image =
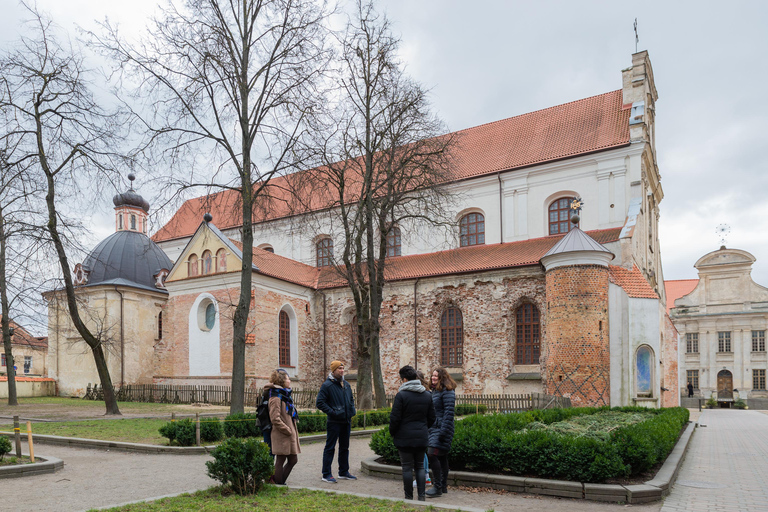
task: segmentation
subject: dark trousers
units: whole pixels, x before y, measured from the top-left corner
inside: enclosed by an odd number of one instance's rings
[[[332,475],[331,467],[335,452],[335,447],[337,440],[339,445],[339,453],[338,458],[339,470],[339,474],[343,475],[349,472],[349,447],[351,428],[351,423],[337,423],[327,422],[327,436],[326,445],[323,454],[323,459],[322,474],[324,478]]]
[[[442,491],[443,492],[447,492],[447,479],[449,471],[448,462],[448,457],[447,452],[433,448],[429,448],[428,452],[429,462],[432,472],[432,477],[433,487]]]
[[[424,467],[424,458],[426,451],[426,447],[409,447],[405,448],[399,448],[399,453],[402,469],[403,486],[406,499],[413,499],[413,476],[415,471],[417,486],[418,497],[422,499],[425,495],[426,475]]]

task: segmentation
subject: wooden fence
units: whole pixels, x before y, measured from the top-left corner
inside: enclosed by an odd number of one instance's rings
[[[117,401],[182,404],[199,403],[227,406],[231,403],[231,386],[201,385],[182,385],[140,384],[138,385],[125,385],[117,390]],[[488,412],[516,412],[534,409],[563,408],[571,407],[570,398],[560,397],[538,393],[523,394],[456,395],[456,405],[486,405]],[[314,410],[318,390],[314,389],[304,390],[294,389],[292,395],[297,408],[303,410]],[[258,407],[262,398],[262,391],[245,390],[245,407]],[[85,398],[104,399],[96,385],[92,390],[89,384]],[[387,404],[391,407],[395,395],[387,395]]]

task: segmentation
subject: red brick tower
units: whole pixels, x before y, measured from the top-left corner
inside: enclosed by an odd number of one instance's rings
[[[579,229],[575,227],[541,259],[546,271],[547,318],[545,360],[545,385],[547,394],[570,397],[574,406],[597,406],[610,405],[610,364],[608,318],[608,291],[609,287],[608,266],[614,255]]]

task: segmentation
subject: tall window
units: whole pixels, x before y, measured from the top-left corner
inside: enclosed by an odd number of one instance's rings
[[[731,332],[727,332],[719,331],[718,334],[718,352],[731,352]]]
[[[766,352],[765,343],[765,330],[752,330],[752,352]]]
[[[399,228],[395,226],[391,228],[387,235],[387,257],[401,256],[401,233]]]
[[[686,353],[699,353],[699,339],[698,333],[686,333]]]
[[[291,340],[290,325],[290,319],[288,315],[285,311],[280,311],[279,316],[279,366],[283,367],[291,365],[290,342]]]
[[[687,383],[693,384],[692,385],[694,389],[699,389],[699,371],[697,370],[687,370]]]
[[[766,369],[753,369],[753,390],[766,390]]]
[[[190,277],[197,276],[199,272],[199,266],[198,257],[194,254],[190,254],[188,262],[188,276]]]
[[[539,312],[537,308],[534,304],[527,303],[522,305],[517,309],[516,316],[516,364],[539,364],[540,342],[540,335]]]
[[[1,353],[3,354],[0,354],[0,366],[7,366],[6,361],[6,357],[5,353]]]
[[[463,335],[463,325],[461,312],[458,308],[452,307],[444,311],[441,318],[441,366],[456,367],[462,365]]]
[[[213,273],[213,260],[211,251],[207,250],[202,254],[203,268],[203,274],[209,274]]]
[[[460,221],[460,243],[461,247],[479,245],[485,244],[484,216],[480,213],[471,213],[462,217]]]
[[[158,330],[157,339],[162,341],[162,312],[159,312],[158,315],[158,322],[157,320]]]
[[[131,228],[132,230],[136,230],[136,217],[135,215],[131,215],[130,218],[130,222]]]
[[[216,256],[216,260],[217,272],[227,272],[227,267],[226,250],[222,248],[222,249],[218,250]]]
[[[652,387],[653,377],[653,363],[654,359],[651,349],[646,346],[641,346],[636,353],[636,388],[638,397],[651,397],[653,389]]]
[[[563,234],[568,232],[575,227],[570,221],[570,204],[575,198],[571,197],[557,199],[549,205],[549,235],[559,234]]]
[[[24,364],[23,368],[24,374],[28,374],[31,373],[32,365],[32,356],[24,356]]]
[[[118,229],[121,230],[123,229],[123,216],[124,215],[120,214],[118,216]]]
[[[317,265],[318,269],[320,267],[330,266],[332,264],[333,252],[333,240],[329,238],[325,238],[318,241],[316,245]]]
[[[352,319],[350,326],[350,346],[351,348],[350,369],[356,369],[357,367],[358,338],[358,327],[357,316],[355,315]]]

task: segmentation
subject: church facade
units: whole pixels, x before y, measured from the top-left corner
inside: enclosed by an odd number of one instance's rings
[[[443,186],[454,201],[444,207],[455,219],[456,229],[447,235],[427,225],[401,225],[392,230],[386,269],[387,282],[381,317],[381,358],[387,389],[397,389],[397,368],[409,363],[425,371],[443,365],[457,378],[462,393],[524,393],[533,391],[568,396],[578,405],[629,405],[666,406],[678,404],[677,340],[666,313],[658,233],[659,205],[663,197],[654,146],[655,87],[648,53],[640,51],[622,73],[622,88],[616,91],[458,132],[458,145],[453,159],[455,180]],[[324,380],[329,362],[339,358],[347,364],[350,380],[355,379],[354,309],[350,293],[333,267],[333,248],[344,244],[331,222],[308,222],[276,207],[254,219],[253,285],[246,343],[246,370],[248,385],[258,390],[274,368],[285,368],[299,387],[316,388]],[[232,366],[232,314],[239,295],[239,272],[242,262],[236,194],[226,192],[187,201],[151,239],[174,261],[162,283],[167,297],[155,314],[163,323],[152,343],[152,382],[184,384],[228,384]],[[579,197],[586,206],[579,220],[571,223],[572,203]]]

